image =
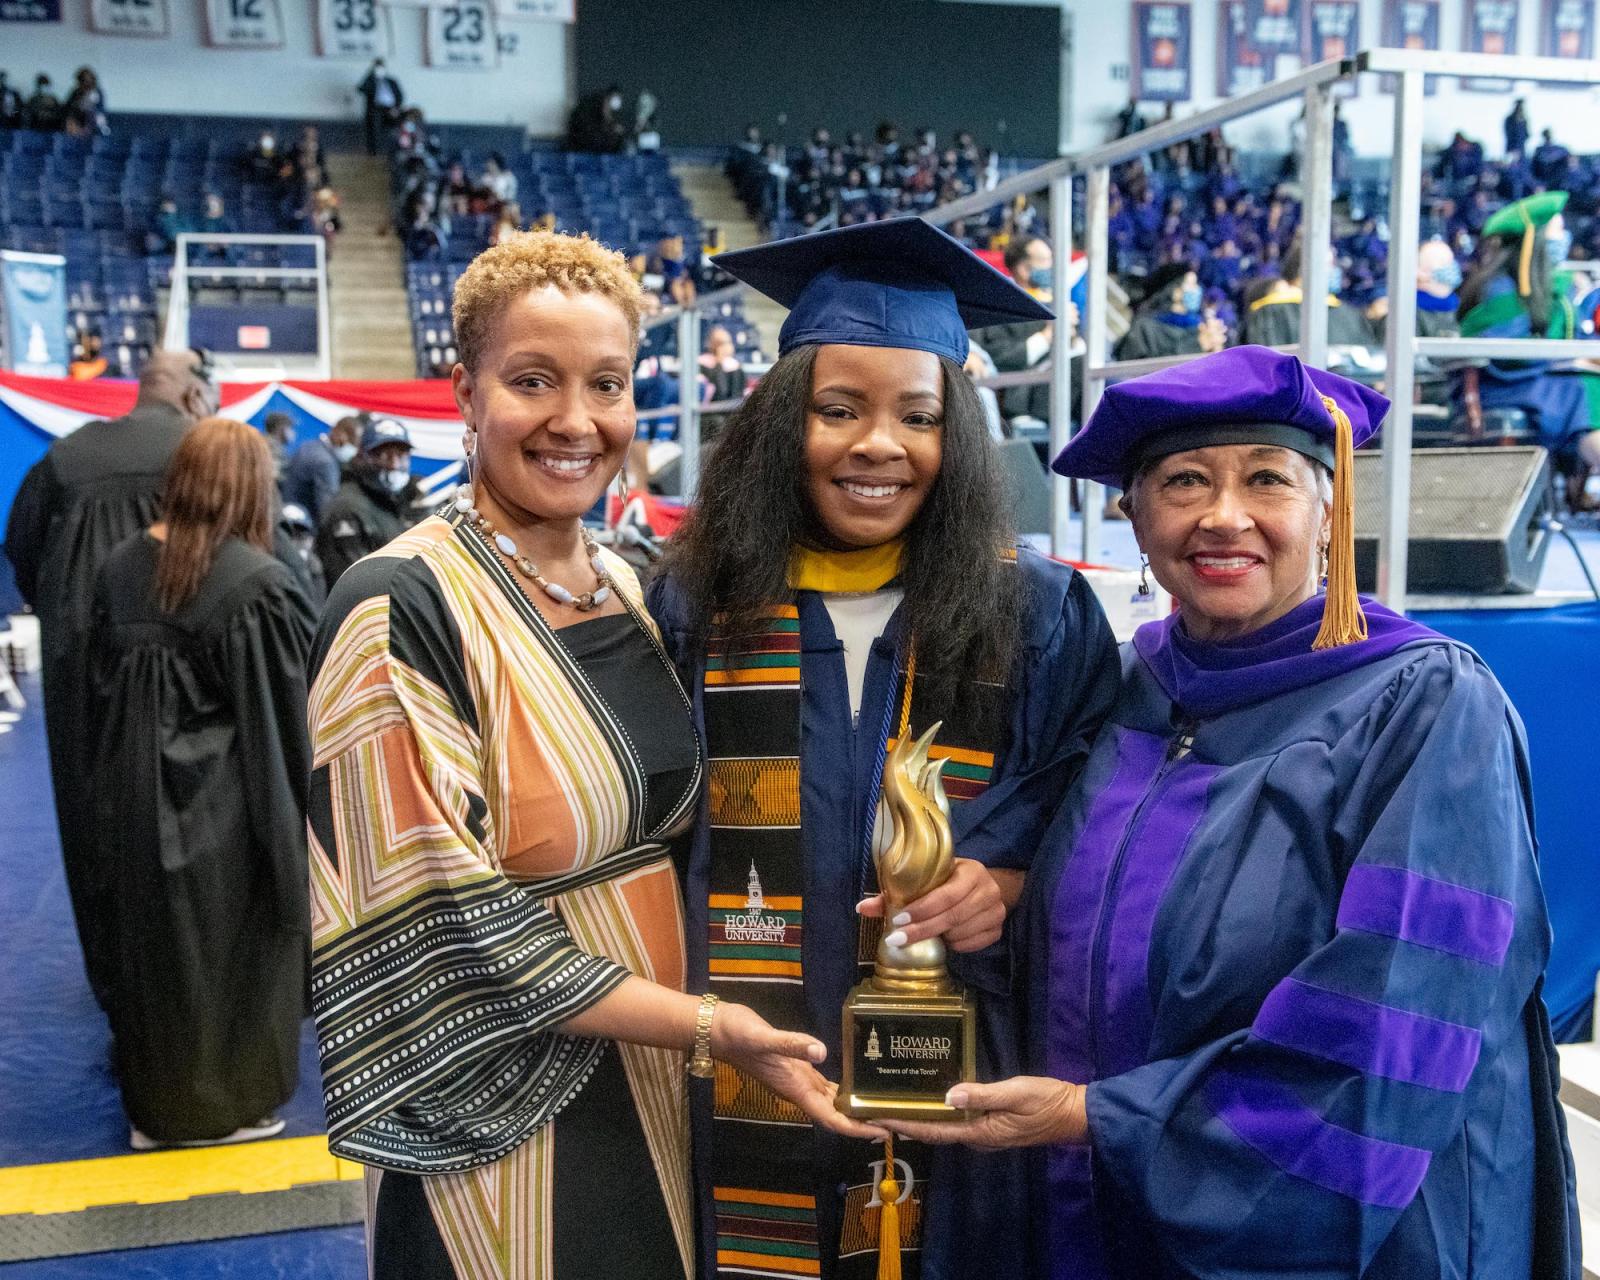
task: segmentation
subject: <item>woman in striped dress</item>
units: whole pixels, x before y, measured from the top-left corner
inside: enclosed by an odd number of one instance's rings
[[[453,371],[472,477],[451,506],[355,566],[335,588],[317,644],[310,714],[314,758],[309,801],[314,955],[313,986],[332,1150],[367,1165],[371,1265],[376,1276],[521,1280],[687,1276],[693,1256],[683,1053],[709,1073],[711,1055],[736,1063],[824,1123],[836,1125],[815,1039],[776,1031],[746,1007],[685,995],[682,918],[671,844],[695,816],[703,769],[686,701],[625,563],[589,543],[580,521],[619,469],[634,430],[630,375],[637,345],[639,294],[620,257],[587,241],[538,232],[486,251],[457,284],[454,320],[463,361]]]

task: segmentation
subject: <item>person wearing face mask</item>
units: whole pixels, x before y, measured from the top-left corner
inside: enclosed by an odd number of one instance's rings
[[[1302,243],[1298,238],[1282,258],[1282,277],[1264,294],[1250,304],[1243,319],[1239,340],[1240,345],[1280,346],[1297,344],[1300,338],[1300,315],[1302,296]],[[1331,245],[1329,249],[1328,340],[1331,346],[1376,347],[1378,343],[1370,324],[1360,308],[1344,305],[1337,295],[1343,287],[1342,271],[1333,260]]]
[[[89,423],[54,443],[25,476],[10,512],[5,543],[20,593],[39,617],[42,629],[45,717],[63,859],[90,986],[103,1005],[112,973],[88,907],[89,875],[96,853],[92,832],[85,830],[81,794],[90,734],[98,712],[92,702],[87,669],[91,608],[96,575],[116,545],[157,521],[169,460],[192,424],[214,413],[219,403],[209,360],[204,351],[154,351],[142,367],[133,411],[118,419]]]
[[[327,597],[327,584],[325,572],[315,550],[316,524],[300,504],[284,503],[280,509],[274,533],[273,555],[288,568],[315,611],[319,612]]]
[[[1418,250],[1416,333],[1422,337],[1454,337],[1459,330],[1456,314],[1459,304],[1458,290],[1463,280],[1461,268],[1448,244],[1441,239],[1435,238],[1424,242]]]
[[[349,464],[340,488],[318,519],[317,550],[331,587],[354,562],[389,543],[413,524],[413,504],[420,491],[410,469],[411,443],[405,425],[393,419],[378,419],[367,424],[362,432],[360,450]]]
[[[1204,294],[1196,271],[1187,263],[1174,263],[1159,269],[1150,277],[1146,298],[1141,310],[1116,348],[1115,355],[1118,361],[1217,351],[1227,343],[1227,328],[1214,316],[1207,318],[1202,311]]]
[[[328,431],[299,445],[290,456],[285,466],[281,486],[284,502],[298,505],[306,511],[314,525],[320,521],[323,512],[340,488],[344,468],[356,457],[363,424],[360,416],[350,416],[338,420]]]
[[[974,333],[974,340],[989,354],[998,372],[1013,372],[1036,367],[1048,359],[1060,324],[1063,340],[1076,346],[1078,310],[1074,302],[1066,301],[1055,307],[1056,319],[989,326]],[[1053,305],[1055,278],[1054,254],[1048,240],[1024,233],[1013,238],[1004,249],[1004,265],[1018,286],[1044,305]],[[1002,412],[1007,419],[1026,418],[1048,423],[1050,411],[1050,391],[1048,385],[1008,388],[1001,393]],[[1077,404],[1081,383],[1081,361],[1072,362],[1073,404]]]
[[[1462,272],[1453,252],[1445,241],[1436,237],[1419,244],[1416,282],[1416,335],[1420,337],[1453,337],[1459,333],[1457,314]],[[1418,358],[1416,384],[1418,398],[1423,403],[1445,406],[1450,401],[1451,377],[1429,359]],[[1379,343],[1385,340],[1388,316],[1388,297],[1379,295],[1369,306],[1368,315]]]
[[[1577,336],[1569,275],[1559,270],[1572,247],[1563,212],[1569,194],[1554,190],[1506,205],[1486,222],[1478,262],[1459,292],[1460,333],[1463,337],[1567,339]],[[1544,445],[1574,481],[1574,498],[1579,494],[1583,477],[1600,463],[1600,376],[1547,361],[1492,359],[1483,367],[1463,371],[1455,375],[1456,406],[1470,418],[1474,396],[1482,408],[1521,408]]]
[[[367,155],[375,155],[380,140],[386,132],[394,127],[404,106],[403,92],[398,81],[388,73],[383,58],[374,61],[356,89],[363,99],[363,128]]]
[[[1073,778],[1116,678],[1110,629],[1085,579],[1013,542],[999,463],[976,392],[963,372],[971,327],[1049,323],[1049,310],[939,229],[904,217],[720,255],[719,266],[789,309],[776,363],[729,421],[647,599],[693,695],[709,758],[709,799],[687,863],[691,982],[749,1002],[776,1024],[806,1029],[839,1055],[842,1004],[885,930],[891,945],[944,936],[956,975],[979,1000],[979,1074],[1009,1071],[1006,918],[1038,845],[1040,819]],[[888,1158],[882,1147],[815,1129],[808,1118],[739,1074],[728,1071],[692,1099],[702,1243],[701,1273],[709,1279],[795,1273],[794,1259],[820,1280],[872,1280],[891,1259],[901,1276],[1019,1276],[1025,1268],[1009,1218],[1022,1198],[1019,1167],[1002,1159],[981,1164],[902,1143],[892,1151],[900,1199],[898,1240],[882,1228],[874,1164]],[[951,879],[886,922],[869,865],[881,769],[890,744],[941,723],[932,755],[944,760],[956,862]],[[752,911],[773,933],[738,937]]]
[[[462,359],[452,374],[470,476],[444,509],[347,572],[334,587],[312,657],[310,824],[313,980],[332,1151],[368,1166],[369,1258],[374,1280],[486,1280],[491,1276],[580,1280],[686,1280],[694,1273],[685,1066],[697,1082],[729,1062],[776,1098],[844,1132],[861,1130],[834,1112],[813,1036],[777,1030],[742,1003],[688,993],[675,848],[699,809],[705,773],[688,703],[626,561],[597,545],[581,523],[620,470],[635,428],[629,376],[637,357],[640,292],[621,256],[586,238],[534,232],[481,253],[456,284],[452,314]]]

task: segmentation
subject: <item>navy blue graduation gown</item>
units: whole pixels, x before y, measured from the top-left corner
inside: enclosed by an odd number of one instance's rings
[[[1471,650],[1367,602],[1371,640],[1312,654],[1320,597],[1236,645],[1198,646],[1171,620],[1144,628],[1124,652],[1122,692],[1077,785],[1048,832],[1024,907],[1031,1071],[1086,1083],[1090,1143],[1035,1152],[1032,1274],[1054,1280],[1149,1277],[1565,1280],[1580,1273],[1572,1168],[1556,1092],[1560,1081],[1540,989],[1551,937],[1535,858],[1528,762],[1521,724],[1494,677]]]
[[[863,849],[877,799],[874,784],[894,681],[899,612],[874,644],[868,663],[857,730],[851,713],[843,651],[821,595],[798,592],[801,638],[801,771],[806,923],[802,952],[810,1032],[828,1045],[825,1074],[838,1080],[842,1005],[855,980]],[[1014,694],[992,781],[981,795],[953,809],[956,855],[1001,868],[1029,869],[1050,816],[1076,775],[1116,692],[1116,650],[1105,616],[1086,580],[1060,564],[1024,550],[1017,559],[1028,599]],[[937,1152],[927,1193],[921,1269],[922,1278],[1021,1274],[1027,1242],[1015,1227],[1025,1200],[1025,1159],[1011,1153],[984,1154],[944,1147]],[[979,954],[950,957],[956,977],[979,994],[979,1074],[984,1079],[1004,1078],[1021,1068],[1008,951],[1004,941]],[[658,578],[647,591],[647,603],[694,696],[695,715],[703,733],[703,653],[695,649],[685,598],[670,578]],[[685,878],[688,990],[708,990],[708,840],[703,809]],[[814,1130],[823,1280],[828,1280],[839,1238],[841,1144],[832,1135]],[[716,1241],[705,1161],[696,1159],[702,1269],[713,1275]],[[710,1090],[691,1090],[691,1123],[697,1152],[710,1150]]]

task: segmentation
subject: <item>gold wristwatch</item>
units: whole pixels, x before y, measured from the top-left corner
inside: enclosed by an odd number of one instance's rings
[[[687,1064],[687,1073],[698,1078],[711,1078],[714,1073],[714,1065],[710,1050],[710,1036],[713,1017],[719,998],[716,994],[707,993],[701,997],[697,1017],[692,1056]]]

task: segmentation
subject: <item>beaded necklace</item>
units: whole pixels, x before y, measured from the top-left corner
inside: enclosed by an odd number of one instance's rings
[[[453,502],[455,507],[487,543],[511,561],[518,571],[538,585],[548,597],[560,604],[572,606],[582,613],[602,606],[610,597],[614,585],[601,557],[600,550],[589,530],[580,526],[580,534],[599,584],[595,590],[578,593],[545,578],[531,560],[520,552],[514,540],[505,533],[497,531],[493,525],[476,507],[474,488],[469,484],[462,484],[456,490]]]

